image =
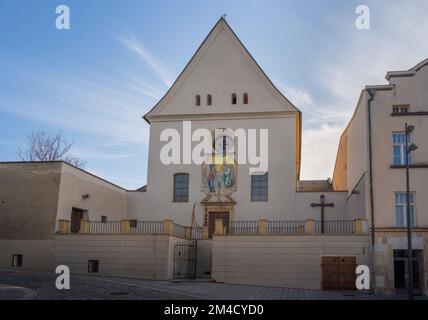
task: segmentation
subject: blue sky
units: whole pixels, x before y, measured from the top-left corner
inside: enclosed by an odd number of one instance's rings
[[[428,10],[428,0],[326,1],[250,1],[189,1],[105,1],[101,0],[59,1],[0,0],[0,161],[17,160],[16,151],[22,145],[29,130],[61,131],[73,144],[73,154],[87,161],[86,169],[127,188],[136,188],[146,183],[148,126],[141,118],[159,99],[182,70],[201,42],[222,14],[226,13],[228,22],[257,61],[272,80],[302,111],[304,121],[302,167],[302,179],[331,177],[339,136],[351,116],[359,94],[364,85],[385,83],[384,76],[388,70],[408,69],[428,56],[428,20],[425,15]],[[58,4],[67,4],[71,12],[71,30],[59,31],[55,28],[55,9]],[[361,4],[369,5],[371,15],[371,30],[363,31],[355,29],[355,8]]]

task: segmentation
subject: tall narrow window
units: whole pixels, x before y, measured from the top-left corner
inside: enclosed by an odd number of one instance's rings
[[[236,105],[237,103],[237,96],[234,92],[231,97],[231,101],[232,105]]]
[[[407,193],[397,192],[395,194],[395,204],[396,226],[398,227],[407,227]],[[411,226],[414,227],[416,226],[415,222],[414,207],[414,197],[415,199],[414,193],[410,193],[410,212]]]
[[[207,96],[207,105],[210,106],[212,105],[212,96],[213,95],[209,94]]]
[[[406,134],[403,132],[396,132],[394,133],[393,134],[393,164],[396,165],[405,165],[406,163],[406,147],[405,149],[406,141]],[[409,164],[412,164],[412,156],[413,155],[409,154]],[[409,146],[411,142],[411,139],[410,134],[408,140]]]
[[[251,201],[254,202],[267,202],[268,200],[268,173],[267,173],[263,175],[252,175],[251,178]]]
[[[243,104],[247,105],[248,103],[248,93],[244,93],[243,96]]]
[[[200,95],[196,95],[195,98],[195,104],[196,106],[200,106],[201,104],[201,99]]]
[[[174,192],[173,201],[176,202],[188,202],[189,188],[189,175],[185,173],[174,174]]]

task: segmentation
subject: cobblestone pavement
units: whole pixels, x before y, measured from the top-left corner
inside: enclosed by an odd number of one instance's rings
[[[185,281],[157,281],[121,278],[79,275],[72,275],[70,281],[71,290],[57,290],[55,286],[55,274],[51,273],[16,271],[0,271],[0,285],[29,288],[38,294],[34,299],[72,300],[116,300],[120,299],[147,300],[181,300],[204,299],[239,300],[345,300],[400,299],[400,297],[392,297],[374,296],[362,293],[349,293],[327,292],[311,290],[276,288],[241,285],[219,284],[207,280]]]

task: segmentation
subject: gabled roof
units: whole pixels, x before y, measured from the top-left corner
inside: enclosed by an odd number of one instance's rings
[[[216,38],[219,33],[223,31],[230,33],[236,42],[238,46],[242,48],[249,61],[254,67],[259,76],[271,90],[274,95],[281,104],[284,105],[284,111],[300,112],[276,87],[260,67],[236,35],[223,17],[221,17],[204,40],[171,87],[167,92],[159,101],[143,118],[150,124],[150,117],[154,116],[170,101],[190,73],[208,49],[210,45]]]
[[[428,58],[422,61],[412,68],[406,71],[392,71],[388,72],[386,76],[386,80],[388,81],[393,77],[401,77],[414,76],[419,70],[428,65]]]

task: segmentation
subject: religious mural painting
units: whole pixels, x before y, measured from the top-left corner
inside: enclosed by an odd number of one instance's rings
[[[202,180],[202,191],[206,194],[218,194],[229,195],[237,190],[237,165],[232,157],[214,156],[207,161],[203,163],[202,168],[202,172],[201,176]]]

